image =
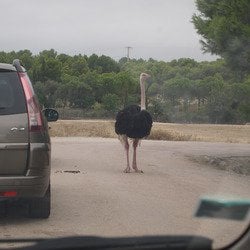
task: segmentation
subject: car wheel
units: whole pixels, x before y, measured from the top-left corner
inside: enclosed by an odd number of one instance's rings
[[[28,217],[33,218],[41,218],[45,219],[49,217],[50,215],[51,201],[51,197],[50,184],[49,186],[44,197],[38,198],[32,198],[29,202],[29,208]]]

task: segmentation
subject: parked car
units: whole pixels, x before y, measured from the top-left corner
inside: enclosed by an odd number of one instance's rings
[[[7,207],[6,204],[11,201],[21,200],[28,204],[28,216],[34,218],[48,218],[50,214],[50,202],[51,198],[50,191],[51,151],[51,145],[47,121],[56,121],[58,118],[58,112],[53,109],[45,109],[43,112],[40,107],[31,82],[25,69],[17,58],[12,65],[0,63],[0,213],[5,215]]]

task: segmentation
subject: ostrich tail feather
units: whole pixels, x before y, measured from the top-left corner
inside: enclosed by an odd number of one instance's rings
[[[136,140],[138,140],[138,146],[141,146],[141,142],[142,140],[141,139],[129,138],[130,145],[131,144]]]
[[[134,142],[135,138],[129,138],[124,134],[120,135],[122,134],[119,134],[118,137],[119,140],[124,147],[125,147],[125,146],[128,139],[129,144],[132,144]],[[141,141],[143,140],[139,139],[138,142],[138,146],[141,146]]]

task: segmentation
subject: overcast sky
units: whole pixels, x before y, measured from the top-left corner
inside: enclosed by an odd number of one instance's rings
[[[126,55],[126,51],[125,47],[129,46],[133,47],[130,52],[131,58],[141,58],[146,59],[151,58],[167,61],[184,57],[188,57],[193,58],[199,61],[204,60],[212,60],[216,58],[210,55],[202,53],[199,38],[191,22],[191,17],[196,11],[195,4],[195,0],[40,0],[0,0],[0,15],[1,19],[0,32],[0,50],[9,51],[14,50],[29,49],[35,54],[42,50],[53,48],[60,53],[75,54],[84,54],[91,55],[92,53],[108,55],[117,60]]]

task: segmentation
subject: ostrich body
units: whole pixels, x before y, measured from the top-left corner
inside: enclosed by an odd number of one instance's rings
[[[145,80],[151,76],[143,72],[140,76],[141,98],[141,107],[137,105],[131,105],[118,112],[117,117],[116,115],[115,131],[118,135],[120,140],[124,146],[126,151],[127,161],[127,166],[124,172],[128,174],[131,170],[129,162],[129,139],[131,139],[133,143],[133,157],[132,168],[136,171],[134,172],[143,173],[143,171],[138,169],[137,165],[136,156],[136,150],[140,140],[141,139],[149,135],[151,130],[152,124],[152,118],[150,114],[146,111],[145,100]]]

